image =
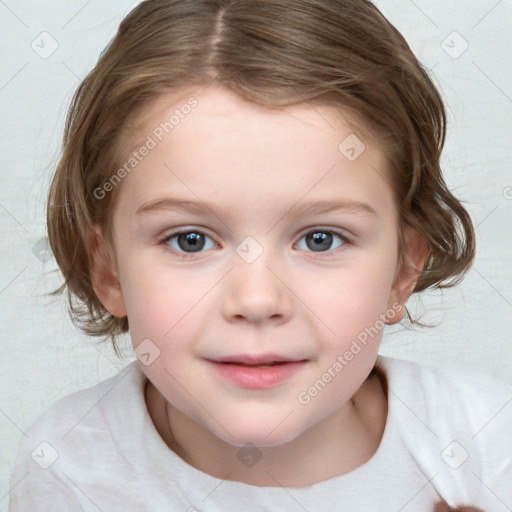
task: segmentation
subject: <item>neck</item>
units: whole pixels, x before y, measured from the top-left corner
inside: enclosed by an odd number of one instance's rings
[[[285,444],[269,447],[241,447],[228,444],[166,402],[160,393],[149,383],[145,393],[149,412],[161,437],[172,450],[186,462],[199,470],[217,478],[237,481],[258,486],[302,487],[348,473],[368,461],[378,449],[385,427],[387,416],[386,384],[381,381],[382,375],[373,372],[352,398],[332,415],[323,419],[296,438]]]

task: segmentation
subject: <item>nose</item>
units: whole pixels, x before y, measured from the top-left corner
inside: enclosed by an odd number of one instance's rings
[[[248,263],[237,256],[232,271],[227,275],[226,292],[222,299],[222,312],[227,321],[243,321],[260,324],[269,321],[279,324],[288,321],[292,313],[292,293],[286,281],[286,277],[280,274],[271,264],[271,257],[266,257],[265,253],[254,262]]]

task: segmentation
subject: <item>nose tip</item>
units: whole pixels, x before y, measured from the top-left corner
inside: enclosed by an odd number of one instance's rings
[[[243,257],[236,262],[232,271],[228,277],[225,296],[223,298],[222,312],[226,318],[239,320],[246,319],[252,322],[261,322],[267,320],[286,320],[291,313],[292,306],[287,288],[270,267],[268,257],[263,257],[263,252],[249,264]],[[257,252],[257,247],[250,239],[247,243],[248,252],[244,253],[246,257],[250,254],[252,260]],[[246,246],[241,244],[243,250]]]

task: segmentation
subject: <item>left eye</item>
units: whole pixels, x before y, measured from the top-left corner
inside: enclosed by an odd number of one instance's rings
[[[346,238],[339,234],[332,231],[324,230],[316,230],[308,233],[301,239],[297,245],[300,249],[304,249],[304,247],[299,247],[301,241],[305,240],[306,247],[314,252],[325,252],[331,249],[335,249],[349,242]],[[332,247],[333,241],[338,238],[341,242],[334,247]]]

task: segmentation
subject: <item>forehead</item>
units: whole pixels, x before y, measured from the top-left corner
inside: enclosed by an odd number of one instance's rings
[[[151,150],[123,182],[122,187],[126,187],[125,202],[133,205],[154,199],[156,194],[168,193],[174,196],[177,189],[189,199],[213,195],[227,204],[230,199],[248,205],[255,195],[265,198],[265,207],[269,209],[273,200],[296,201],[307,194],[309,201],[338,189],[348,199],[357,200],[372,199],[383,204],[387,199],[383,191],[385,184],[385,160],[383,154],[354,116],[333,107],[304,103],[283,108],[271,109],[248,102],[226,89],[210,86],[205,91],[204,87],[186,88],[162,94],[132,116],[123,140],[125,158],[151,138],[153,142]]]
[[[121,139],[123,152],[129,151],[138,147],[139,142],[143,142],[146,137],[156,131],[158,135],[163,129],[164,135],[169,135],[161,125],[169,123],[173,138],[179,136],[178,126],[188,117],[210,118],[216,122],[227,119],[233,123],[238,119],[245,123],[251,119],[255,122],[261,121],[289,128],[294,120],[327,132],[334,133],[344,129],[371,143],[377,142],[373,133],[369,131],[358,115],[343,108],[325,104],[316,104],[305,102],[285,107],[270,108],[247,101],[231,91],[219,85],[209,86],[186,86],[162,93],[158,96],[135,111],[127,122]]]

